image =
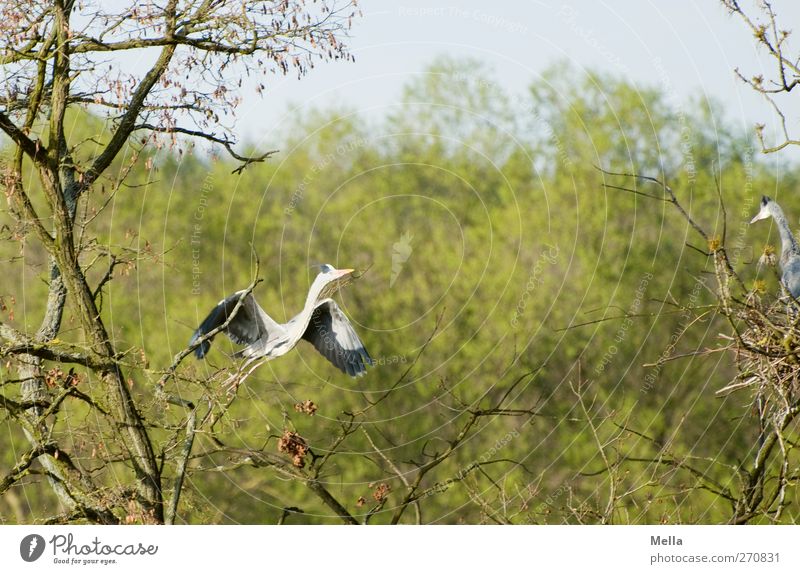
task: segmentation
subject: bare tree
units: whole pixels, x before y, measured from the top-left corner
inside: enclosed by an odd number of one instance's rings
[[[49,291],[46,310],[37,333],[30,335],[0,323],[0,355],[3,361],[2,387],[17,390],[18,398],[0,394],[0,407],[24,432],[31,447],[0,482],[0,494],[26,475],[43,473],[65,510],[50,521],[136,522],[159,523],[173,521],[185,465],[192,448],[197,413],[193,404],[182,402],[189,414],[180,428],[165,428],[170,438],[158,445],[153,433],[158,426],[147,420],[132,388],[130,370],[142,369],[114,346],[98,309],[102,292],[118,266],[130,261],[134,254],[99,249],[92,239],[92,218],[78,208],[100,184],[119,186],[146,145],[181,145],[184,137],[206,140],[222,146],[243,166],[269,157],[268,153],[249,158],[235,152],[232,132],[219,126],[220,115],[230,113],[239,101],[244,65],[249,74],[306,74],[316,60],[351,59],[344,38],[357,6],[350,1],[325,0],[309,5],[301,1],[199,0],[121,3],[11,0],[0,5],[0,60],[4,92],[0,97],[0,128],[12,143],[2,162],[2,184],[15,227],[8,235],[40,243],[50,258]],[[104,451],[95,453],[96,466],[87,462],[75,440],[59,430],[59,419],[67,408],[88,408]],[[106,113],[112,130],[106,141],[71,141],[64,122],[68,111],[77,108]],[[66,304],[70,303],[80,323],[80,335],[69,344],[59,338]],[[133,51],[149,64],[141,73],[123,70],[117,58]],[[165,501],[165,457],[177,466],[171,502]],[[106,260],[106,271],[94,281],[87,271],[97,260]],[[82,391],[85,376],[100,385],[95,392]],[[169,456],[181,432],[184,437],[179,456]],[[101,469],[115,466],[115,485]],[[126,145],[133,149],[126,162],[121,164]],[[33,165],[32,179],[22,166]],[[111,164],[122,165],[112,175]],[[175,373],[175,364],[164,375]]]
[[[773,73],[766,77],[761,74],[750,76],[737,68],[736,73],[741,80],[763,96],[773,109],[779,119],[782,139],[773,144],[766,143],[764,133],[764,124],[756,125],[756,134],[764,153],[771,153],[779,151],[789,146],[800,145],[800,139],[790,133],[786,116],[781,107],[781,98],[786,96],[800,84],[800,53],[790,47],[791,30],[784,28],[779,24],[778,15],[771,2],[760,0],[756,2],[755,14],[743,9],[739,0],[721,0],[722,5],[732,14],[738,16],[746,25],[752,33],[758,47],[763,48],[774,66]]]
[[[12,221],[2,238],[37,245],[49,259],[48,304],[34,334],[0,322],[0,412],[27,439],[27,451],[16,454],[12,467],[0,474],[0,496],[11,495],[20,483],[59,503],[59,512],[32,518],[49,523],[173,523],[180,518],[188,483],[248,466],[276,477],[276,499],[289,496],[282,485],[301,485],[332,520],[348,523],[425,521],[421,504],[450,489],[463,487],[486,521],[511,522],[505,494],[489,471],[522,467],[496,453],[505,442],[475,458],[463,451],[472,437],[487,426],[518,418],[523,424],[537,413],[521,393],[533,375],[509,376],[470,401],[443,385],[439,405],[453,420],[407,460],[391,445],[391,433],[367,421],[378,405],[389,405],[414,369],[427,344],[388,390],[376,398],[364,394],[362,407],[343,413],[314,437],[303,437],[291,418],[313,416],[318,407],[310,399],[296,404],[296,413],[284,413],[284,427],[257,448],[232,445],[229,438],[236,423],[230,413],[238,392],[226,392],[225,382],[242,383],[253,371],[221,369],[200,376],[183,363],[194,347],[181,350],[168,365],[150,366],[144,358],[116,346],[101,313],[104,292],[121,271],[147,256],[138,250],[98,245],[98,213],[87,207],[95,195],[101,211],[108,202],[97,191],[103,186],[117,190],[146,151],[166,146],[178,151],[198,139],[223,147],[243,169],[270,156],[269,152],[248,157],[235,151],[233,133],[220,122],[240,102],[243,74],[260,79],[273,73],[305,75],[317,60],[351,59],[344,39],[357,8],[352,0],[284,1],[202,0],[120,3],[56,1],[21,2],[13,0],[0,6],[0,60],[5,90],[0,101],[0,128],[11,142],[2,161],[2,183]],[[354,453],[370,461],[382,478],[371,485],[370,497],[344,499],[329,486],[341,453]],[[76,142],[66,128],[67,114],[76,109],[96,117],[105,114],[108,133]],[[149,65],[139,73],[122,68],[119,57],[137,53]],[[303,501],[285,503],[280,523],[303,513]],[[472,460],[452,476],[456,454]],[[260,279],[257,263],[245,295]],[[77,319],[77,328],[61,325],[70,314]],[[222,329],[224,325],[195,342],[195,347]],[[491,495],[474,477],[487,481]]]
[[[674,454],[667,445],[633,429],[623,422],[620,426],[652,445],[654,457],[621,457],[609,466],[609,473],[623,463],[643,463],[660,466],[671,471],[658,478],[666,482],[674,479],[674,473],[679,471],[683,484],[692,484],[691,489],[711,492],[730,507],[730,523],[742,524],[754,521],[778,523],[787,507],[794,499],[788,486],[800,475],[800,459],[796,451],[800,409],[800,364],[797,357],[800,328],[796,303],[785,290],[782,298],[766,297],[765,281],[757,280],[748,286],[735,268],[727,247],[727,215],[721,191],[717,189],[722,224],[716,233],[710,232],[686,209],[670,186],[658,179],[641,175],[604,172],[608,176],[628,178],[636,183],[634,187],[611,185],[607,187],[670,203],[703,242],[703,247],[689,246],[708,261],[716,281],[713,305],[698,305],[683,301],[674,302],[690,319],[689,326],[699,321],[718,320],[720,332],[717,346],[701,348],[684,353],[673,352],[662,356],[652,366],[659,367],[667,362],[726,353],[735,367],[736,374],[733,380],[723,381],[717,391],[717,397],[736,393],[750,408],[745,417],[754,440],[751,449],[752,457],[732,462],[719,453],[687,457]],[[761,260],[774,269],[776,264],[774,247],[767,245]],[[703,469],[700,463],[721,470],[722,479]],[[662,193],[651,193],[653,187]]]

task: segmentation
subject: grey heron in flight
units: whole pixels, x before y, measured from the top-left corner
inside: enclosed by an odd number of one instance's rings
[[[771,217],[775,220],[781,238],[782,248],[779,262],[782,273],[781,281],[793,298],[797,299],[800,294],[800,249],[791,231],[787,220],[781,207],[773,200],[766,196],[762,196],[760,212],[750,220],[751,224],[757,221]]]
[[[301,339],[308,341],[328,360],[346,374],[355,377],[365,374],[367,365],[373,365],[372,359],[347,318],[331,296],[350,281],[354,269],[338,269],[324,263],[309,290],[303,310],[284,324],[277,323],[261,307],[250,292],[246,294],[238,311],[223,330],[236,344],[248,345],[235,355],[251,359],[280,357],[294,348]],[[218,303],[196,330],[190,342],[190,347],[202,337],[225,323],[245,291],[238,291]],[[197,358],[203,358],[211,347],[211,340],[205,340],[194,351]]]

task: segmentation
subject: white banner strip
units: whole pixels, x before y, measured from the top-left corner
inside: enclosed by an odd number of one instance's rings
[[[35,526],[0,526],[0,562],[3,572],[102,572],[110,574],[164,572],[174,568],[196,568],[203,572],[230,572],[232,567],[247,572],[290,572],[357,573],[428,572],[534,572],[569,571],[630,573],[709,572],[749,572],[800,573],[800,526],[511,526],[402,526],[398,527],[300,526],[95,526],[51,527]]]

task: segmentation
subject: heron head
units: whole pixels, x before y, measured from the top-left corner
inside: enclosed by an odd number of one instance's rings
[[[757,221],[771,217],[773,214],[773,207],[774,203],[772,199],[765,195],[763,195],[761,200],[759,213],[751,219],[750,224],[751,224]]]
[[[351,275],[354,271],[354,269],[337,269],[332,264],[324,263],[319,265],[320,273],[330,280],[336,279],[340,279]]]
[[[320,273],[317,278],[317,281],[322,281],[324,286],[320,297],[330,297],[337,291],[351,282],[354,269],[338,269],[331,265],[326,263],[320,265]]]

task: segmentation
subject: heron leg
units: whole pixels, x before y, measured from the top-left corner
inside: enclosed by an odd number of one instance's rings
[[[269,359],[262,357],[250,357],[234,372],[224,381],[223,386],[229,395],[233,395],[237,393],[240,385],[260,366]]]
[[[228,395],[234,395],[238,393],[238,389],[241,383],[242,382],[238,372],[229,376],[223,384],[223,387]]]

